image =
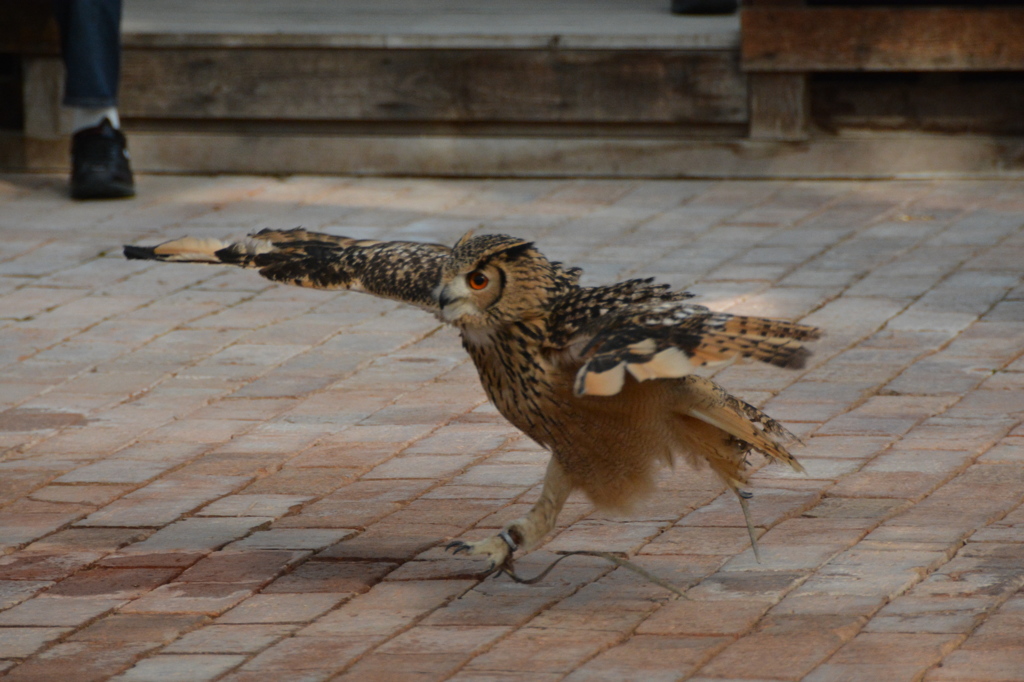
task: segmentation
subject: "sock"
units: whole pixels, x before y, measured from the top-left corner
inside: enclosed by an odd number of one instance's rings
[[[104,119],[109,120],[113,128],[120,129],[120,122],[117,108],[112,106],[110,107],[87,108],[83,107],[72,107],[72,130],[74,134],[81,130],[94,127],[102,123]]]

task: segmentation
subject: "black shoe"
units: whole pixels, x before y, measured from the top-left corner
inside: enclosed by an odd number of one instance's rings
[[[131,197],[135,195],[133,176],[130,168],[125,135],[114,127],[105,118],[100,125],[77,132],[72,138],[72,158],[71,197],[75,199],[102,199]]]
[[[738,7],[738,0],[672,0],[671,5],[671,11],[675,14],[730,14],[736,11]]]

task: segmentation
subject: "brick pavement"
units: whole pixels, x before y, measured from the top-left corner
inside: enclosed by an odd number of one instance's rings
[[[1024,190],[1013,182],[879,182],[460,181],[332,178],[143,177],[134,201],[77,204],[64,200],[61,177],[0,177],[0,674],[11,680],[227,681],[288,680],[866,680],[1023,680],[1024,480]],[[535,587],[473,577],[478,565],[440,550],[449,537],[480,537],[522,512],[535,497],[547,456],[515,432],[487,404],[454,333],[417,311],[356,294],[319,292],[272,285],[245,271],[123,261],[118,245],[182,235],[223,237],[266,226],[323,229],[355,236],[451,241],[476,225],[538,239],[545,254],[585,266],[589,283],[645,273],[691,289],[707,304],[726,310],[801,319],[828,331],[804,372],[740,364],[719,372],[717,380],[782,419],[805,439],[806,477],[771,467],[756,472],[752,505],[765,563],[753,563],[737,504],[707,472],[666,471],[659,492],[631,518],[611,518],[572,498],[548,544],[519,561],[525,575],[540,569],[559,550],[587,548],[629,552],[636,561],[688,590],[684,601],[594,558],[571,558]]]

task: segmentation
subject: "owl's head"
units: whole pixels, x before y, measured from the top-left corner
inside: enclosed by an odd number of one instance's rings
[[[442,272],[441,282],[435,291],[444,321],[465,329],[479,329],[492,328],[521,320],[535,318],[543,314],[558,279],[558,270],[529,241],[504,235],[486,235],[474,236],[470,233],[466,235],[454,246],[449,259]]]

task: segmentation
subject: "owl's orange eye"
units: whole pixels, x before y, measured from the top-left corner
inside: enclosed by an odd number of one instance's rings
[[[481,271],[473,271],[467,277],[467,281],[470,287],[475,290],[481,290],[485,288],[489,282],[489,277]]]

